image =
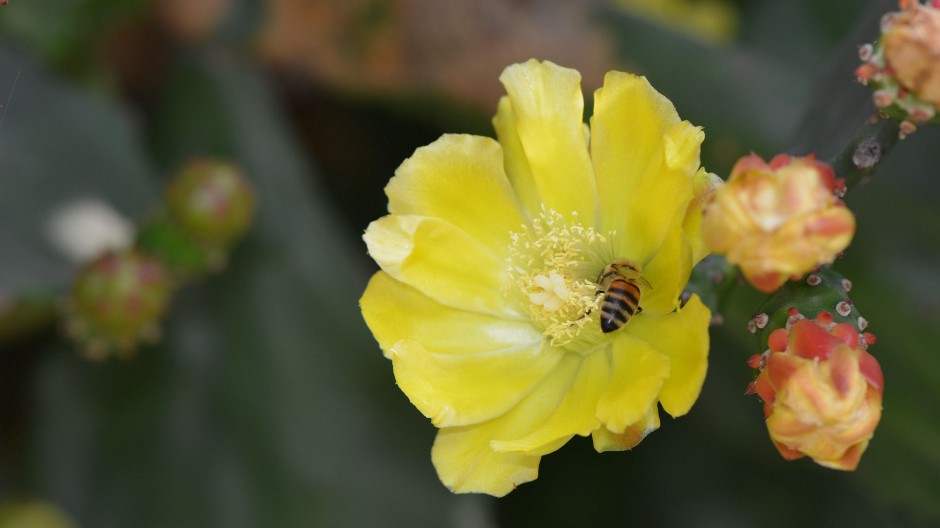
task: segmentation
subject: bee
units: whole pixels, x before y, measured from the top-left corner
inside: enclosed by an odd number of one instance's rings
[[[598,286],[597,295],[604,294],[601,306],[600,326],[603,332],[609,333],[624,327],[631,317],[642,311],[640,304],[641,286],[651,289],[652,287],[647,280],[642,277],[639,265],[631,260],[621,258],[615,260],[606,267],[597,279]]]

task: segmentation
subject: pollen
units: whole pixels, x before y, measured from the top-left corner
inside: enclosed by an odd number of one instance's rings
[[[541,327],[553,346],[566,346],[584,333],[585,328],[599,327],[596,314],[600,300],[596,282],[597,276],[610,258],[608,239],[590,227],[585,227],[575,213],[568,220],[556,211],[544,208],[540,214],[529,224],[510,234],[510,256],[508,260],[508,279],[503,288],[507,296],[522,295],[523,303],[528,305],[533,321]]]

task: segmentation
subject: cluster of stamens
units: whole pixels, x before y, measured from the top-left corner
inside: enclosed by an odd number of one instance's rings
[[[597,325],[596,315],[600,299],[597,293],[596,276],[609,258],[608,239],[590,227],[583,226],[574,212],[569,220],[554,210],[544,209],[529,225],[523,225],[520,231],[511,233],[510,253],[508,271],[509,279],[504,287],[508,296],[522,294],[534,321],[542,327],[554,346],[564,346],[579,336],[584,328],[593,323]]]

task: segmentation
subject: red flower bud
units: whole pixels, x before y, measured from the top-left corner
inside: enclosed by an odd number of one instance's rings
[[[798,320],[787,335],[786,348],[780,351],[784,329],[775,330],[770,337],[771,348],[762,371],[755,381],[755,391],[763,399],[767,427],[772,440],[783,457],[789,460],[808,456],[821,465],[835,469],[854,470],[867,446],[880,419],[882,410],[883,374],[876,359],[860,347],[858,332],[849,324],[833,324],[831,314],[821,313],[817,320]]]

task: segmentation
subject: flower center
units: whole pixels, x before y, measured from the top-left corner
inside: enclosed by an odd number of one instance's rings
[[[533,280],[538,287],[542,288],[542,291],[529,293],[529,298],[533,304],[540,305],[547,311],[556,311],[563,307],[565,303],[571,296],[565,277],[552,270],[548,276],[541,274],[536,275]]]
[[[544,334],[551,338],[552,346],[566,346],[577,340],[589,343],[601,337],[597,315],[601,296],[597,292],[596,277],[608,262],[611,254],[607,238],[589,227],[583,227],[576,214],[569,221],[555,211],[543,207],[542,212],[528,225],[523,225],[521,231],[511,233],[509,265],[509,278],[505,286],[508,295],[522,295],[536,324],[544,329]]]

